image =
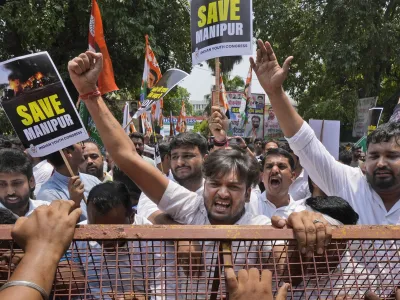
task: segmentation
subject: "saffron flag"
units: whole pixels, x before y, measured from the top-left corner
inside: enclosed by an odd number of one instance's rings
[[[187,128],[186,121],[186,113],[185,104],[183,100],[182,101],[181,111],[180,113],[176,127],[176,131],[180,133],[186,132]]]
[[[98,87],[101,93],[104,94],[112,91],[119,90],[115,82],[113,69],[111,59],[109,55],[104,36],[103,28],[100,10],[96,0],[92,0],[92,5],[90,21],[89,26],[89,50],[95,52],[101,52],[103,56],[103,68],[98,80]]]
[[[145,35],[145,55],[144,68],[140,96],[140,100],[143,101],[146,99],[148,91],[160,80],[162,76],[161,71],[158,64],[153,51],[152,50],[148,40],[148,35]]]

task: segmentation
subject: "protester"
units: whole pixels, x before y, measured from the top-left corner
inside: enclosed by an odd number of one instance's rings
[[[204,182],[202,168],[203,161],[208,151],[206,139],[196,133],[186,132],[188,133],[181,133],[171,139],[169,146],[169,153],[172,177],[168,177],[190,191],[197,193],[198,195],[202,195],[204,190]],[[143,193],[139,201],[138,214],[147,218],[154,224],[170,224],[174,223],[169,216],[165,215],[157,206],[157,205],[152,201]]]
[[[33,171],[32,164],[28,157],[21,151],[17,149],[0,149],[0,207],[8,209],[18,217],[27,216],[31,214],[36,208],[42,205],[48,205],[48,202],[39,200],[34,200],[30,199],[31,190],[35,187],[35,179],[33,175]]]
[[[41,187],[41,185],[48,181],[52,174],[54,170],[53,166],[49,163],[47,161],[44,157],[32,157],[25,149],[25,153],[31,161],[33,166],[33,175],[35,179],[35,183],[34,196],[36,197]]]
[[[359,223],[364,225],[397,224],[400,217],[400,178],[399,166],[400,146],[396,142],[400,135],[400,124],[396,123],[383,124],[368,136],[367,141],[368,154],[365,163],[366,177],[359,168],[352,168],[336,161],[320,142],[311,128],[298,114],[290,103],[289,99],[283,90],[282,85],[287,76],[290,63],[293,57],[288,57],[281,69],[271,46],[268,42],[264,43],[259,40],[258,44],[260,48],[257,52],[257,63],[251,57],[251,62],[253,69],[256,73],[261,85],[267,93],[276,114],[280,122],[280,126],[288,140],[291,147],[314,182],[329,196],[339,196],[347,200],[360,217]]]
[[[264,142],[264,147],[263,145],[264,151],[264,153],[268,152],[269,150],[279,148],[279,145],[277,141],[273,140],[268,140]]]
[[[90,190],[96,185],[101,183],[101,181],[95,177],[89,174],[79,173],[79,167],[84,161],[83,153],[84,143],[78,143],[62,150],[66,158],[73,173],[78,175],[72,177],[60,153],[59,152],[55,152],[47,156],[48,162],[52,164],[55,170],[52,176],[46,183],[42,185],[41,189],[38,194],[38,198],[50,202],[59,199],[69,199],[74,201],[76,206],[82,208],[82,220],[87,219],[86,205],[83,200],[83,196],[87,197]],[[80,192],[70,196],[69,188],[73,185],[78,186]]]
[[[147,242],[133,241],[132,242],[108,240],[100,243],[93,241],[80,241],[75,243],[77,250],[83,252],[90,248],[89,254],[80,256],[82,268],[86,271],[85,277],[88,281],[88,291],[98,299],[102,299],[101,295],[112,295],[118,299],[124,295],[143,297],[148,292],[160,294],[153,299],[161,299],[166,287],[168,291],[175,290],[174,286],[163,287],[161,283],[161,268],[162,262],[160,254],[160,242],[152,242],[150,251]],[[87,201],[88,219],[78,224],[101,224],[110,225],[115,224],[132,225],[152,225],[148,220],[135,214],[132,208],[129,192],[124,184],[119,182],[106,182],[96,186],[90,191]],[[165,295],[162,299],[174,299]],[[115,280],[120,282],[116,287]],[[144,272],[144,266],[148,266]]]
[[[133,143],[136,149],[136,151],[143,159],[144,160],[153,166],[155,166],[155,164],[154,160],[148,157],[143,155],[144,153],[145,142],[145,138],[143,135],[143,134],[136,132],[132,133],[129,136]],[[148,143],[145,144],[148,145]]]
[[[48,206],[43,206],[33,212],[28,218],[22,217],[18,219],[12,231],[12,236],[16,243],[24,250],[25,254],[21,261],[11,276],[9,281],[0,288],[0,299],[27,300],[39,300],[48,299],[52,288],[58,264],[61,258],[68,248],[72,240],[77,222],[81,213],[80,209],[71,210],[74,205],[72,201],[54,201]]]
[[[344,150],[339,152],[339,159],[338,161],[346,165],[350,166],[352,161],[352,153],[350,151]]]
[[[249,200],[252,186],[258,183],[259,169],[257,161],[253,158],[234,150],[215,151],[206,159],[203,169],[205,179],[204,190],[204,198],[167,179],[163,174],[143,161],[133,147],[119,123],[113,116],[98,93],[94,93],[85,103],[108,150],[115,161],[122,169],[160,209],[166,212],[176,221],[181,221],[186,224],[269,224],[270,220],[264,216],[254,217],[244,211],[244,203]],[[102,54],[87,51],[69,62],[68,67],[70,77],[79,94],[89,94],[97,90],[96,83],[102,68]],[[303,228],[307,227],[307,235],[298,235],[300,248],[305,254],[307,246],[312,252],[317,239],[318,251],[324,248],[325,238],[329,239],[331,229],[320,214],[311,214],[307,212],[304,216],[300,213],[291,218],[296,233],[298,227]],[[227,144],[227,141],[219,141],[216,136],[215,145]],[[221,129],[218,120],[214,120],[217,131]],[[189,172],[188,168],[180,170],[182,173]],[[280,219],[278,226],[286,223]],[[316,240],[316,231],[320,232]],[[318,218],[318,222],[313,222]]]
[[[350,166],[353,167],[359,167],[361,166],[363,162],[360,160],[362,151],[361,146],[354,145],[353,147],[352,145],[352,160]]]
[[[249,205],[247,207],[252,214],[257,215],[264,215],[270,218],[275,215],[280,216],[287,219],[290,214],[295,211],[296,207],[298,206],[289,193],[289,188],[292,184],[295,177],[294,171],[294,161],[291,155],[283,149],[278,148],[276,149],[272,149],[267,152],[262,162],[263,171],[262,176],[262,181],[265,187],[265,191],[261,194],[260,194],[257,202],[250,201]]]
[[[114,181],[123,183],[126,187],[128,191],[130,198],[132,208],[137,212],[137,208],[139,201],[140,196],[142,192],[138,186],[120,169],[118,167],[114,166],[113,172],[114,176]]]
[[[163,142],[159,144],[159,148],[161,160],[161,164],[162,166],[161,170],[164,174],[170,178],[171,178],[172,175],[170,171],[171,169],[171,162],[169,153],[170,151],[170,147],[169,143],[165,142]]]
[[[260,162],[262,161],[263,151],[263,140],[260,138],[256,138],[254,141],[254,147],[256,159]]]
[[[103,171],[104,165],[104,158],[97,144],[91,141],[85,141],[84,146],[83,153],[84,161],[79,167],[79,171],[93,176],[98,178],[102,182],[112,181],[113,180],[112,176],[108,173]]]

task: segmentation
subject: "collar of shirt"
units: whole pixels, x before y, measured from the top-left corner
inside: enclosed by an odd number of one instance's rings
[[[283,210],[292,205],[296,202],[292,197],[289,193],[289,204],[287,206],[283,206],[279,208],[276,208],[275,204],[268,200],[267,195],[265,190],[261,195],[261,199],[268,205],[277,210]]]
[[[38,200],[34,200],[30,198],[29,199],[29,204],[27,214],[26,212],[25,216],[29,216],[36,208],[42,205],[47,205],[51,204],[45,201]],[[0,204],[0,208],[9,210],[11,213],[12,211],[7,208],[1,203]],[[18,218],[19,216],[14,213],[13,214]]]

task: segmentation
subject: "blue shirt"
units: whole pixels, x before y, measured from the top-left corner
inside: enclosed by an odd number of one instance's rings
[[[70,199],[69,195],[68,184],[70,177],[65,176],[61,174],[56,171],[52,175],[49,180],[42,185],[37,197],[39,199],[50,202],[54,200],[66,200]],[[86,198],[87,198],[90,191],[93,187],[101,183],[99,179],[91,175],[79,173],[79,177],[84,185],[84,194]],[[82,213],[81,220],[87,220],[87,209],[86,205],[82,199],[81,204]]]

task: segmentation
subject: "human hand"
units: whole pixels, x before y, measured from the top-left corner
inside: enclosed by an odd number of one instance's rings
[[[227,133],[228,127],[229,126],[227,117],[223,114],[220,107],[216,106],[212,106],[211,111],[211,116],[209,119],[209,128],[213,136],[215,137],[216,141],[222,141],[226,140]]]
[[[239,136],[234,136],[236,137],[229,137],[228,140],[234,139],[239,143],[237,144],[240,148],[244,149],[248,146],[247,145],[243,138]]]
[[[365,300],[380,300],[380,298],[374,293],[370,291],[368,291],[365,295]],[[395,300],[400,300],[400,289],[397,289],[395,293]],[[393,295],[392,296],[393,298]]]
[[[74,208],[79,208],[80,206],[81,200],[83,199],[84,195],[84,185],[81,180],[79,176],[74,176],[69,179],[68,187],[70,198],[75,204]]]
[[[16,243],[23,249],[26,255],[31,254],[39,254],[48,253],[48,257],[57,263],[69,247],[74,234],[76,224],[81,214],[81,208],[73,210],[74,202],[69,200],[55,200],[48,206],[41,206],[34,210],[32,214],[28,217],[20,217],[13,228],[11,234]]]
[[[259,82],[265,91],[269,94],[273,94],[277,92],[282,90],[282,86],[288,75],[290,63],[293,59],[293,56],[288,57],[285,61],[282,67],[280,67],[271,45],[267,42],[263,43],[263,41],[259,39],[257,43],[258,43],[259,49],[257,50],[257,54],[256,63],[252,57],[250,59],[250,63],[258,78]]]
[[[191,241],[192,242],[186,241],[178,241],[178,263],[184,271],[185,275],[189,277],[200,276],[202,272],[202,268],[204,265],[202,257],[201,246],[197,242]]]
[[[97,88],[96,84],[103,67],[103,58],[101,53],[96,53],[89,51],[84,52],[86,53],[82,53],[77,57],[69,61],[68,66],[68,71],[72,82],[80,95],[83,95],[92,92],[94,92]]]
[[[261,281],[260,278],[260,273],[258,269],[252,268],[248,271],[244,269],[239,270],[237,279],[235,273],[232,268],[226,268],[225,271],[226,285],[230,300],[248,300],[252,299],[263,300],[273,300],[272,283],[272,273],[268,270],[263,270],[261,276]],[[279,290],[277,295],[276,300],[286,300],[287,294],[288,284],[284,284]]]
[[[282,228],[287,225],[289,228],[293,228],[296,239],[298,244],[298,248],[303,255],[307,255],[307,257],[312,257],[315,246],[319,255],[323,254],[325,249],[330,243],[332,236],[332,228],[320,213],[305,211],[291,213],[287,220],[281,218],[277,216],[272,216],[272,225],[278,228]]]

